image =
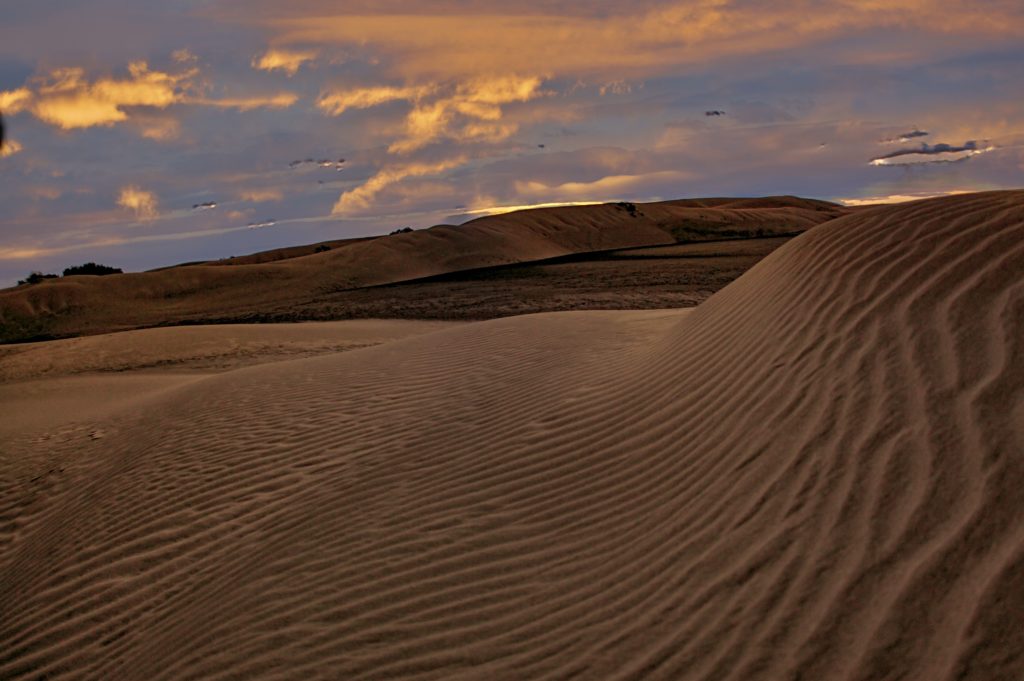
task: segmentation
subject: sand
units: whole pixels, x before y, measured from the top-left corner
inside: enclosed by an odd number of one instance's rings
[[[89,424],[131,408],[144,408],[152,398],[206,376],[247,366],[358,349],[455,326],[455,323],[394,320],[355,320],[323,323],[219,325],[150,329],[39,343],[0,346],[0,406],[5,417],[0,422],[0,438],[7,439],[9,448],[27,435],[48,439],[72,424],[80,424],[69,432],[87,431],[94,440],[95,435]]]
[[[102,422],[103,438],[44,443],[22,459],[5,458],[0,469],[0,678],[229,679],[1020,679],[1024,673],[1024,372],[1024,191],[961,196],[867,210],[823,224],[786,244],[692,312],[585,312],[540,314],[464,325],[352,351],[238,369],[207,377]]]
[[[88,372],[119,372],[155,369],[210,372],[234,369],[254,364],[319,355],[361,348],[450,327],[454,323],[398,320],[350,320],[350,321],[285,324],[244,324],[157,328],[38,343],[0,345],[0,384],[36,378],[64,376]]]

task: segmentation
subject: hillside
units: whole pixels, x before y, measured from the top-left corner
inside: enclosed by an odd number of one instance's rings
[[[317,244],[265,252],[240,258],[103,277],[71,277],[0,291],[0,341],[11,342],[25,339],[70,336],[207,319],[240,318],[308,303],[334,292],[410,280],[463,270],[547,259],[572,254],[713,239],[794,234],[849,211],[825,202],[783,197],[763,199],[716,199],[538,209],[477,219],[460,226],[445,226],[375,238],[328,242],[330,250],[315,253]]]

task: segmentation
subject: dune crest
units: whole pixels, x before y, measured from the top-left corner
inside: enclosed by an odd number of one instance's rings
[[[213,377],[132,418],[112,423],[104,443],[46,452],[65,469],[35,482],[6,472],[0,490],[0,678],[163,678],[895,679],[1017,679],[1024,675],[1024,369],[1024,192],[994,192],[869,209],[831,221],[788,243],[691,313],[578,313],[539,315],[475,324],[339,355],[255,367]]]

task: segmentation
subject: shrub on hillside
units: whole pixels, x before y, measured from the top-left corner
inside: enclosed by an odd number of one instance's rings
[[[67,268],[63,271],[63,276],[86,275],[103,275],[118,274],[122,273],[122,269],[98,264],[93,262],[89,262],[79,266],[75,266]]]
[[[58,278],[58,275],[54,274],[44,274],[38,271],[33,271],[23,280],[18,280],[18,285],[32,284],[36,284],[46,279],[51,279]]]
[[[643,214],[638,212],[637,206],[633,203],[629,202],[619,202],[614,205],[618,208],[627,212],[631,217],[635,218]]]

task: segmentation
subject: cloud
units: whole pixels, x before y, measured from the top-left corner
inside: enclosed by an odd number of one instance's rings
[[[497,215],[531,209],[576,206],[601,205],[602,201],[562,201],[558,202],[551,202],[515,205],[499,206],[491,206],[477,207],[463,211],[462,217],[468,216],[479,217],[491,215]]]
[[[535,181],[520,181],[515,183],[517,194],[526,197],[562,197],[607,200],[622,198],[624,193],[640,190],[645,186],[661,183],[681,182],[691,176],[686,173],[676,170],[665,170],[639,174],[609,175],[589,182],[567,182],[555,185],[551,185]]]
[[[157,234],[146,234],[128,237],[113,236],[94,240],[49,247],[0,247],[0,261],[32,259],[83,250],[148,243],[171,242],[242,232],[254,228],[249,225]]]
[[[315,51],[295,51],[284,49],[272,49],[262,55],[253,59],[251,64],[253,68],[266,71],[273,71],[277,70],[284,71],[289,77],[294,76],[305,62],[312,61],[319,54]]]
[[[632,86],[628,81],[621,79],[602,84],[599,88],[599,94],[602,96],[606,96],[607,94],[620,95],[630,94],[633,90]]]
[[[823,2],[786,4],[703,0],[648,2],[619,11],[595,12],[589,2],[554,11],[552,2],[528,2],[513,13],[507,4],[481,2],[448,3],[421,13],[410,12],[407,5],[370,6],[348,3],[341,5],[331,0],[306,0],[301,9],[282,19],[279,14],[262,20],[278,34],[278,44],[351,44],[379,55],[392,74],[415,80],[510,72],[547,73],[556,67],[561,75],[600,75],[606,82],[638,73],[668,73],[680,65],[705,65],[708,60],[796,48],[872,29],[890,31],[897,28],[958,37],[974,34],[1014,40],[1024,29],[1024,14],[1018,4],[995,0],[832,0]],[[927,41],[905,48],[934,51],[944,48],[940,41]],[[940,16],[942,21],[922,23],[921,16]]]
[[[171,56],[173,61],[177,63],[188,64],[193,63],[198,61],[198,57],[187,48],[183,48],[173,52]]]
[[[528,101],[542,95],[540,77],[506,76],[473,77],[463,82],[433,83],[402,87],[384,86],[326,93],[319,98],[318,107],[328,115],[339,116],[351,109],[364,109],[395,101],[407,101],[413,105],[404,120],[400,135],[387,147],[388,154],[407,155],[443,139],[472,144],[497,143],[509,138],[519,130],[518,124],[504,120],[503,105]],[[374,197],[385,188],[408,177],[432,174],[458,165],[461,161],[445,161],[440,163],[408,163],[386,167],[361,186],[342,195],[334,207],[334,213],[349,213],[368,209]]]
[[[4,143],[2,147],[0,147],[0,158],[7,158],[16,154],[23,150],[23,145],[16,140],[12,139],[8,139]]]
[[[928,136],[931,133],[915,129],[914,131],[905,133],[883,140],[883,143],[903,143],[911,141],[916,138]]]
[[[32,259],[58,252],[56,249],[42,248],[18,248],[12,247],[6,248],[0,247],[0,260],[23,260]]]
[[[0,110],[11,115],[18,113],[28,106],[32,99],[32,92],[27,88],[24,87],[11,91],[0,92]]]
[[[919,147],[899,150],[872,159],[871,164],[876,166],[913,165],[932,163],[947,163],[959,161],[994,150],[995,146],[987,145],[982,147],[975,141],[967,141],[963,145],[955,146],[943,143],[933,145],[923,144]]]
[[[26,109],[41,120],[64,130],[72,130],[103,126],[108,127],[134,118],[139,119],[139,128],[143,137],[163,141],[177,138],[180,131],[179,123],[160,112],[175,104],[189,104],[246,111],[261,108],[288,108],[298,100],[298,95],[286,92],[263,96],[224,98],[199,97],[193,94],[198,68],[191,66],[174,73],[151,69],[144,60],[128,63],[128,78],[102,77],[90,81],[81,67],[61,68],[31,79],[26,87],[0,93],[0,109],[12,115]],[[175,52],[175,62],[191,64],[196,60],[190,52]]]
[[[110,125],[127,120],[128,114],[125,109],[129,107],[148,107],[163,109],[183,98],[182,86],[197,72],[192,69],[175,74],[151,70],[146,62],[139,61],[128,64],[129,78],[101,78],[89,83],[82,68],[66,68],[53,71],[46,77],[36,79],[31,99],[27,106],[35,116],[46,122],[66,130]]]
[[[349,109],[364,109],[395,101],[415,101],[428,94],[433,90],[433,86],[397,87],[381,86],[323,93],[318,100],[317,106],[326,113],[333,116],[339,116]]]
[[[466,160],[463,156],[432,163],[410,163],[387,167],[381,170],[362,185],[352,190],[343,193],[334,206],[332,211],[334,215],[357,213],[371,207],[374,198],[381,192],[390,186],[410,177],[419,177],[437,174],[462,165]]]
[[[148,139],[160,142],[168,142],[178,139],[181,135],[181,122],[169,112],[160,110],[134,110],[130,122],[142,137]]]
[[[841,198],[836,200],[844,205],[853,207],[880,204],[900,203],[938,197],[965,194],[976,190],[971,189],[969,190],[953,190],[929,192],[921,192],[857,198]]]
[[[272,189],[263,189],[261,190],[244,190],[239,193],[239,200],[258,203],[282,200],[284,196],[282,190]]]
[[[462,82],[443,85],[436,83],[406,87],[379,87],[329,93],[321,96],[318,106],[328,114],[337,116],[352,108],[363,109],[394,101],[410,101],[414,106],[405,118],[403,134],[388,147],[390,153],[405,154],[418,150],[442,138],[465,142],[497,142],[509,138],[518,130],[518,125],[502,121],[503,115],[502,105],[517,102],[526,102],[542,95],[540,87],[543,81],[540,77],[506,75],[473,78]]]
[[[272,95],[234,98],[221,98],[217,99],[203,98],[193,98],[186,100],[186,103],[220,108],[233,109],[244,112],[260,108],[289,108],[298,101],[298,95],[288,92],[284,92]]]
[[[138,219],[145,220],[151,220],[158,217],[158,202],[155,194],[132,185],[121,188],[117,201],[117,205],[128,210],[133,211]]]

